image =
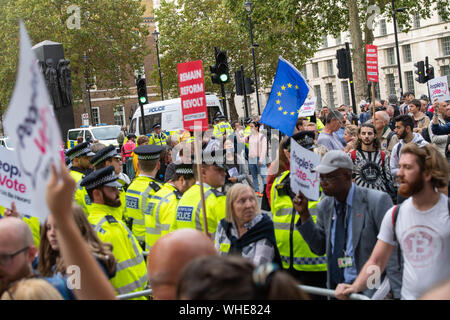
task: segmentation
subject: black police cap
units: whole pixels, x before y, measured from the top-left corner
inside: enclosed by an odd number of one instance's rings
[[[160,153],[162,152],[163,148],[162,146],[156,145],[144,145],[138,147],[134,149],[134,153],[138,156],[138,160],[155,160],[160,158]]]
[[[306,131],[301,131],[293,135],[283,143],[283,148],[286,149],[290,149],[291,138],[299,144],[304,148],[311,150],[315,147],[316,147],[314,143],[315,133],[311,131],[308,131],[304,130]]]
[[[82,179],[80,185],[86,188],[86,190],[91,190],[103,186],[117,187],[121,187],[121,184],[117,182],[118,177],[115,172],[114,166],[107,166],[107,167],[94,171]]]
[[[90,146],[89,142],[84,142],[79,144],[78,144],[66,152],[66,156],[71,160],[73,160],[75,158],[82,156],[94,156],[95,154],[90,150]]]
[[[116,147],[112,145],[110,145],[100,150],[91,158],[90,162],[95,166],[96,166],[104,161],[114,157],[120,157],[120,156],[117,152]]]

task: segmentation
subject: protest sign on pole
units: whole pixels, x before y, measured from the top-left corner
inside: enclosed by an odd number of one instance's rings
[[[32,212],[20,212],[38,218],[43,223],[49,212],[46,202],[46,188],[50,175],[51,164],[55,163],[59,172],[60,163],[63,158],[63,153],[61,135],[58,125],[56,121],[43,76],[40,70],[24,25],[21,20],[20,27],[20,46],[18,74],[13,94],[4,120],[4,127],[15,146],[18,167],[25,184],[30,187],[29,192],[31,198]]]
[[[13,200],[19,213],[26,213],[34,211],[31,205],[31,197],[30,193],[31,187],[28,180],[21,173],[17,163],[16,152],[0,147],[0,205],[10,209]]]
[[[314,115],[315,111],[316,101],[317,101],[317,97],[313,97],[311,98],[307,98],[304,103],[299,112],[299,117],[305,117]]]
[[[161,129],[164,131],[173,131],[178,130],[183,128],[183,126],[182,117],[180,113],[176,111],[164,111],[166,112],[161,113]]]
[[[195,153],[197,176],[198,175],[201,194],[201,200],[203,212],[203,218],[206,236],[210,236],[208,232],[207,216],[201,170],[201,163],[202,151],[201,144],[202,140],[200,132],[208,130],[207,108],[204,84],[203,68],[201,59],[193,62],[179,63],[177,66],[180,94],[182,108],[183,124],[184,129],[194,132],[194,153]]]
[[[432,103],[436,99],[439,101],[445,101],[450,100],[450,96],[449,89],[448,80],[447,76],[443,76],[441,77],[435,78],[428,81],[428,86],[430,94],[430,100]]]
[[[319,181],[318,172],[314,172],[313,169],[320,164],[320,156],[304,148],[291,138],[290,167],[290,183],[291,189],[296,195],[300,190],[307,199],[315,201],[319,200]]]

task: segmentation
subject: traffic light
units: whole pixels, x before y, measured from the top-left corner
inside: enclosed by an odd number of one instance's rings
[[[235,79],[236,95],[242,96],[246,93],[244,93],[243,82],[243,73],[240,71],[242,70],[239,70],[235,72]]]
[[[139,77],[136,82],[138,99],[139,100],[139,104],[142,105],[148,104],[147,89],[146,82],[145,78],[141,78]]]
[[[349,60],[348,51],[344,48],[336,50],[337,65],[338,73],[338,78],[342,79],[346,79],[350,77],[349,62]]]
[[[426,83],[426,77],[424,67],[424,61],[419,61],[414,64],[415,69],[416,68],[418,69],[416,70],[415,70],[415,74],[419,75],[418,76],[415,80],[419,82],[420,83]]]
[[[426,56],[425,61],[425,69],[426,81],[428,81],[434,78],[434,67],[430,65],[428,60],[428,56]]]
[[[253,87],[254,81],[252,78],[246,77],[245,80],[245,90],[246,94],[250,94],[255,92],[255,88]]]
[[[209,67],[212,74],[211,79],[213,83],[220,84],[229,82],[229,68],[227,58],[227,53],[228,52],[219,50],[216,46],[215,51],[215,61],[216,61],[215,65]]]

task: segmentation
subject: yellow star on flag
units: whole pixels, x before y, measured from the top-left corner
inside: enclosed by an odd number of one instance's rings
[[[288,83],[288,88],[291,88],[292,86],[292,84]]]
[[[299,114],[300,113],[300,109],[296,112]]]
[[[283,111],[281,110],[283,109],[281,105],[278,109],[279,111]]]
[[[298,89],[299,89],[298,85],[295,85],[295,88]]]
[[[294,115],[295,113],[296,112],[291,112],[291,115]]]
[[[279,104],[280,104],[280,100],[276,100],[276,103]]]
[[[280,92],[277,93],[279,97],[280,96],[283,94]]]
[[[283,114],[285,115],[289,112],[286,111],[284,111]]]
[[[281,89],[284,90],[287,88],[284,86],[282,86]]]

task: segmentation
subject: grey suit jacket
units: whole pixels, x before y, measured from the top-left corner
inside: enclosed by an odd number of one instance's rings
[[[388,194],[380,191],[360,187],[355,185],[352,210],[352,240],[354,251],[354,258],[358,275],[369,258],[377,241],[377,238],[383,218],[386,213],[393,205],[391,198]],[[318,255],[331,255],[331,232],[332,220],[334,209],[334,197],[324,196],[317,206],[317,221],[315,224],[311,218],[302,224],[300,218],[296,226],[303,238],[308,244],[312,252]],[[382,275],[382,282],[386,273],[396,298],[400,298],[401,283],[402,273],[398,266],[397,255],[396,250],[392,255],[385,271]],[[365,295],[372,296],[376,289],[363,291]],[[329,272],[327,278],[327,286],[330,286]]]

